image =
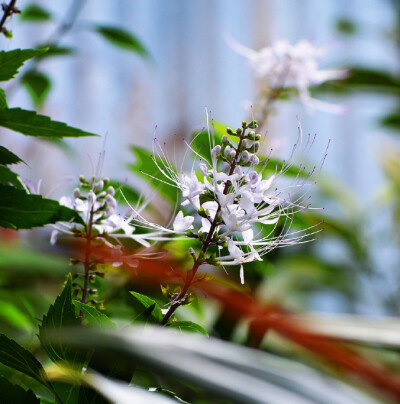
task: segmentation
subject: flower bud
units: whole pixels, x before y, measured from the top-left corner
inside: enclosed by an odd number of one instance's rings
[[[79,188],[75,188],[74,193],[73,191],[74,198],[79,198],[81,195],[80,190]]]
[[[199,165],[199,169],[202,175],[207,176],[208,174],[207,166],[203,163],[200,163]]]
[[[229,127],[228,128],[227,126],[226,131],[229,135],[234,135],[234,134],[233,130]]]
[[[216,145],[212,150],[212,154],[216,156],[216,155],[220,154],[222,149],[220,145]]]
[[[103,181],[105,185],[109,185],[107,184],[110,183],[110,178],[109,177],[105,177],[104,179],[103,177]]]
[[[232,149],[229,145],[225,147],[224,153],[225,157],[229,157],[228,156],[231,152]]]
[[[234,174],[236,174],[240,176],[240,178],[243,174],[241,166],[237,165],[234,170]]]
[[[116,195],[115,194],[115,190],[114,187],[110,186],[109,186],[107,190],[107,193],[112,196]]]
[[[238,128],[236,131],[236,134],[240,136],[243,132],[243,129],[242,128]]]
[[[257,152],[258,152],[258,151],[260,147],[260,142],[256,141],[254,144],[254,151]]]
[[[88,195],[87,199],[88,197],[88,201],[91,205],[92,204],[96,201],[96,196],[93,191],[89,191]]]
[[[242,121],[242,127],[246,127],[247,125],[247,121],[243,120],[245,121]]]
[[[231,150],[230,154],[229,154],[233,161],[233,159],[234,159],[236,155],[236,151],[235,150]]]
[[[261,135],[260,134],[256,134],[255,136],[255,140],[258,141],[261,139]]]
[[[228,138],[225,134],[222,138],[222,142],[224,145],[228,143]]]
[[[252,156],[251,154],[250,160],[251,166],[255,166],[259,164],[259,160],[257,156],[254,153]]]
[[[254,140],[255,138],[255,131],[249,131],[247,135],[248,139]]]
[[[87,182],[86,178],[81,174],[79,177],[79,181],[82,183],[86,184]]]
[[[256,171],[252,171],[249,175],[249,179],[251,184],[253,185],[257,183],[259,179],[259,176],[257,172]]]
[[[109,207],[111,207],[115,208],[116,206],[116,201],[112,195],[108,194],[107,194],[105,198],[107,203]]]
[[[241,153],[241,156],[244,163],[248,163],[250,160],[250,155],[248,151],[246,150]]]
[[[103,191],[101,190],[104,188],[104,184],[103,180],[99,180],[95,185],[95,187],[94,187],[97,192]]]

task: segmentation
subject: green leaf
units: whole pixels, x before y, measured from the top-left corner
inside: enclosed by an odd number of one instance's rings
[[[114,26],[106,26],[100,25],[95,27],[95,31],[99,33],[100,35],[111,43],[117,46],[131,51],[136,53],[145,58],[149,58],[150,56],[148,51],[138,38],[128,31]]]
[[[0,376],[0,380],[1,402],[3,404],[14,404],[18,403],[29,404],[40,404],[40,401],[31,390],[25,390],[21,387],[17,385],[12,384],[6,379]]]
[[[72,366],[79,366],[84,362],[84,358],[77,351],[60,340],[58,332],[64,327],[77,327],[81,326],[81,320],[75,314],[75,307],[72,302],[72,278],[70,273],[63,291],[56,299],[54,305],[51,305],[47,314],[43,316],[42,322],[39,328],[39,339],[42,347],[46,352],[52,361],[57,362],[67,361]],[[48,332],[51,332],[51,338],[48,338]]]
[[[193,322],[189,321],[172,321],[168,323],[168,326],[172,328],[177,328],[183,331],[195,332],[199,332],[205,334],[203,335],[209,336],[208,332],[201,326]]]
[[[79,129],[69,126],[63,122],[53,121],[49,116],[39,115],[34,111],[25,110],[18,108],[12,108],[10,109],[4,109],[0,110],[0,126],[2,126],[28,136],[32,136],[56,138],[69,137],[98,136],[92,133],[83,131]]]
[[[49,386],[45,372],[40,362],[27,350],[3,334],[0,334],[0,362],[5,365],[27,375],[48,387]]]
[[[157,189],[159,193],[174,205],[175,205],[178,197],[177,189],[172,185],[165,184],[165,183],[161,181],[169,181],[165,177],[161,172],[153,160],[148,150],[136,146],[132,146],[131,150],[134,154],[136,160],[134,164],[130,164],[129,167],[134,173],[140,176],[147,181],[153,187]],[[160,166],[162,166],[161,160],[157,157],[157,161]]]
[[[44,48],[49,49],[44,53],[38,56],[37,56],[36,60],[42,60],[46,58],[61,56],[66,56],[74,54],[75,50],[74,48],[69,47],[65,46],[61,46],[55,43],[43,43],[45,44],[41,44],[37,47],[41,49]]]
[[[381,120],[381,124],[384,126],[393,130],[399,131],[400,129],[400,111],[396,111],[392,113],[387,115]]]
[[[8,107],[5,91],[2,89],[0,89],[0,109],[7,108],[8,108]]]
[[[24,161],[21,159],[16,155],[4,147],[2,146],[0,146],[0,164],[6,165],[15,164],[19,163]]]
[[[107,316],[96,309],[95,308],[81,302],[75,300],[72,302],[75,307],[75,312],[78,317],[80,311],[82,311],[88,324],[102,328],[115,328],[114,322],[110,320]]]
[[[19,329],[20,330],[29,332],[32,326],[31,319],[17,307],[17,306],[10,302],[0,300],[0,319],[1,319],[10,325]]]
[[[82,218],[73,210],[64,206],[60,205],[57,201],[43,198],[41,195],[31,195],[22,190],[15,189],[14,187],[2,185],[0,183],[0,226],[5,228],[22,229],[28,229],[59,221],[74,221],[83,224]]]
[[[157,324],[161,323],[163,317],[161,309],[155,301],[148,297],[139,293],[131,291],[130,296],[134,297],[128,301],[133,307],[137,313],[136,321],[144,321]]]
[[[22,184],[19,178],[19,176],[6,166],[0,164],[0,184],[9,185],[13,185],[17,188],[22,188]],[[1,200],[1,195],[0,198]]]
[[[27,21],[38,22],[47,21],[51,19],[51,13],[40,5],[35,3],[33,3],[24,7],[20,16],[21,20]]]
[[[22,78],[22,82],[27,89],[36,107],[40,107],[43,103],[47,95],[51,88],[51,81],[49,77],[43,73],[39,72],[35,70],[31,70],[24,74]]]
[[[3,51],[0,52],[0,81],[6,81],[11,79],[18,73],[18,69],[23,65],[25,61],[34,57],[45,53],[48,49],[25,49],[27,50],[15,49],[17,50],[7,51],[9,52]]]

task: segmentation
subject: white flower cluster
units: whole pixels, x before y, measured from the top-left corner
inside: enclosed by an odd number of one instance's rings
[[[265,47],[257,51],[248,48],[238,43],[231,39],[230,42],[232,47],[239,53],[248,59],[250,65],[257,77],[267,82],[270,89],[293,88],[297,89],[301,102],[310,107],[325,110],[329,112],[342,112],[343,108],[339,106],[326,103],[311,97],[309,90],[311,86],[320,84],[330,80],[336,80],[345,78],[349,73],[345,70],[336,70],[320,69],[317,60],[326,52],[324,48],[317,48],[307,41],[303,40],[294,45],[285,40],[278,40],[269,47]]]
[[[197,215],[186,215],[181,210],[176,216],[171,229],[163,228],[165,232],[180,234],[199,239],[203,245],[203,252],[207,252],[203,262],[221,266],[241,265],[241,281],[244,282],[243,263],[260,260],[262,256],[274,248],[300,243],[309,235],[302,232],[288,233],[293,220],[293,215],[309,207],[301,205],[305,195],[301,190],[307,185],[314,171],[307,173],[302,167],[293,183],[282,188],[277,188],[275,184],[278,178],[283,176],[290,167],[290,163],[284,165],[280,170],[276,170],[267,177],[264,172],[269,159],[260,162],[255,152],[259,147],[260,136],[252,130],[245,131],[256,127],[256,122],[252,121],[249,125],[244,121],[242,127],[235,132],[228,128],[227,132],[230,137],[224,135],[221,146],[213,144],[213,138],[210,138],[212,160],[199,163],[199,174],[194,169],[189,173],[177,170],[167,158],[167,154],[155,139],[153,160],[170,184],[181,190],[183,198],[182,206],[191,206]],[[235,136],[237,140],[236,146],[230,139]],[[196,153],[188,143],[188,147]],[[139,214],[136,219],[141,220]]]
[[[97,180],[94,178],[87,180],[82,175],[80,178],[81,188],[76,188],[73,193],[73,198],[64,196],[59,200],[60,204],[76,211],[81,217],[84,224],[65,222],[58,222],[52,226],[54,229],[51,235],[51,244],[55,244],[59,233],[63,233],[75,237],[87,236],[89,231],[92,237],[105,237],[109,236],[115,238],[131,238],[146,246],[150,246],[143,235],[139,235],[133,234],[136,228],[130,224],[130,218],[125,219],[124,217],[117,213],[118,204],[115,198],[115,190],[113,186],[109,186],[105,189],[109,182],[108,178]]]

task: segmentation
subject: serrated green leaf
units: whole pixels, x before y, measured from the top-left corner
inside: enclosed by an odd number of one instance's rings
[[[129,169],[147,181],[153,187],[157,189],[159,193],[174,205],[175,205],[178,197],[177,189],[172,185],[170,186],[161,181],[164,181],[168,181],[162,173],[154,162],[151,156],[149,151],[143,148],[135,146],[131,146],[131,150],[134,154],[135,158],[135,163],[129,165]],[[160,166],[162,166],[161,160],[157,158],[157,161]]]
[[[0,164],[7,165],[16,164],[22,162],[23,162],[23,160],[9,150],[2,146],[0,146]]]
[[[8,108],[8,107],[5,91],[2,89],[0,89],[0,109],[7,108]]]
[[[48,387],[49,386],[45,372],[40,362],[27,350],[5,335],[0,333],[0,363],[4,364],[4,365],[23,373],[43,384]]]
[[[49,77],[45,74],[41,72],[35,70],[31,70],[23,75],[22,79],[22,83],[24,84],[28,91],[31,96],[33,103],[38,107],[42,105],[47,95],[51,88],[51,81]]]
[[[81,319],[75,315],[75,307],[72,302],[72,278],[70,273],[67,278],[66,284],[61,294],[56,299],[54,305],[51,305],[47,314],[43,316],[42,322],[39,328],[39,340],[43,349],[45,350],[50,359],[56,363],[66,361],[71,367],[80,367],[85,361],[81,354],[60,340],[57,334],[63,327],[77,327],[81,326]],[[49,332],[53,334],[50,340],[48,337]]]
[[[92,136],[96,136],[98,135],[69,126],[63,122],[53,121],[49,116],[39,115],[34,111],[25,110],[18,108],[12,108],[10,109],[4,109],[0,110],[0,126],[2,126],[28,136],[47,137],[54,138],[71,137]]]
[[[41,195],[32,195],[28,194],[23,190],[16,189],[13,187],[0,184],[0,226],[5,228],[22,229],[29,229],[42,226],[59,221],[74,221],[83,224],[82,218],[73,210],[64,206],[60,205],[57,201],[43,198]]]
[[[106,26],[100,25],[95,27],[95,31],[97,32],[104,38],[113,44],[117,46],[134,52],[145,58],[149,58],[149,52],[137,37],[130,32],[119,27],[111,26]]]
[[[0,184],[7,185],[12,185],[16,187],[17,188],[22,188],[22,184],[20,180],[19,181],[19,176],[15,173],[8,167],[0,164]]]
[[[40,404],[40,399],[36,397],[34,393],[30,390],[25,390],[21,387],[13,384],[6,379],[0,376],[0,381],[1,403],[4,404],[14,404],[18,403],[29,404]]]
[[[90,306],[79,301],[74,300],[72,303],[75,307],[75,310],[77,317],[81,311],[82,311],[88,324],[98,327],[103,328],[115,328],[114,322],[110,320],[107,316],[96,309]]]
[[[172,321],[168,323],[168,326],[172,328],[177,328],[183,331],[195,332],[199,332],[205,334],[203,335],[209,336],[208,332],[201,326],[200,325],[190,321]]]
[[[40,5],[35,3],[31,3],[33,4],[29,4],[23,8],[20,17],[23,21],[38,22],[47,21],[51,19],[51,13]]]
[[[25,49],[27,50],[15,49],[17,50],[7,51],[9,52],[3,51],[0,52],[0,81],[6,81],[11,79],[18,73],[18,69],[23,65],[25,61],[34,57],[45,53],[48,49]]]
[[[136,292],[131,291],[130,295],[134,299],[129,299],[129,302],[133,307],[138,314],[135,320],[140,321],[144,321],[157,324],[161,323],[163,317],[161,309],[156,302],[147,296],[141,294]]]

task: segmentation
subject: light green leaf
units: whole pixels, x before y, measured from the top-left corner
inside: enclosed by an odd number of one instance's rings
[[[0,376],[0,384],[1,404],[14,404],[18,403],[29,404],[40,404],[40,401],[31,390],[25,390],[21,387],[13,384],[6,379]]]
[[[15,164],[19,163],[24,161],[21,159],[16,155],[4,147],[2,146],[0,146],[0,164],[6,165]]]
[[[34,57],[45,53],[48,49],[25,49],[27,50],[15,49],[17,50],[7,51],[9,52],[3,51],[0,52],[0,81],[7,81],[11,79],[18,73],[18,69],[23,65],[25,61]]]
[[[51,13],[40,5],[35,3],[31,3],[33,4],[29,4],[23,8],[20,18],[25,21],[35,22],[37,21],[38,22],[47,21],[51,19]]]
[[[129,302],[135,310],[137,314],[136,321],[142,321],[154,323],[158,324],[161,323],[163,317],[161,309],[155,301],[148,297],[139,293],[131,291],[130,294],[132,297]]]
[[[23,75],[22,81],[25,86],[30,94],[34,104],[38,107],[42,105],[45,99],[51,88],[51,81],[49,77],[43,73],[39,72],[35,70],[31,70]]]
[[[72,302],[75,307],[75,312],[77,316],[82,311],[88,324],[102,328],[115,328],[114,322],[110,320],[107,316],[96,309],[95,308],[76,300],[72,301]]]
[[[207,331],[201,326],[200,325],[190,321],[172,321],[168,323],[168,326],[172,328],[177,328],[183,331],[195,332],[199,332],[204,334],[207,336],[209,335]]]
[[[0,89],[0,109],[7,108],[8,108],[8,107],[5,91],[2,89]]]
[[[2,319],[12,326],[24,331],[30,331],[32,324],[31,319],[12,303],[7,301],[0,300],[0,318]]]
[[[84,361],[84,358],[74,349],[64,342],[63,342],[56,336],[50,340],[48,338],[48,333],[53,334],[65,327],[77,327],[81,326],[81,321],[75,314],[75,307],[72,302],[72,278],[70,273],[63,291],[56,299],[54,305],[51,305],[47,314],[48,315],[43,316],[42,322],[39,328],[39,339],[42,347],[54,362],[60,362],[67,361],[72,367],[80,367]]]
[[[54,138],[71,137],[92,136],[96,136],[98,135],[69,126],[63,122],[53,121],[49,116],[39,115],[34,111],[25,110],[18,108],[12,108],[10,109],[0,109],[0,126],[2,126],[28,136],[47,137]]]
[[[148,58],[150,56],[148,51],[138,38],[128,31],[120,28],[121,27],[99,25],[95,27],[95,31],[97,32],[104,38],[113,44],[117,46],[134,52],[138,54],[143,57]]]
[[[34,227],[39,227],[50,223],[54,223],[58,221],[74,221],[78,223],[83,223],[81,217],[73,210],[59,204],[57,201],[43,198],[41,195],[32,195],[28,194],[23,190],[18,190],[13,187],[0,184],[0,226],[5,228],[22,229],[30,229]]]

